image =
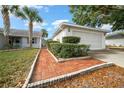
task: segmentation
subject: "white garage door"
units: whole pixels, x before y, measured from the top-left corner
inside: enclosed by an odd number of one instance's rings
[[[80,43],[83,44],[89,44],[90,45],[90,49],[94,50],[101,49],[102,49],[102,34],[104,33],[90,32],[91,31],[83,32],[77,31],[73,31],[73,35],[76,36],[80,37],[81,39]]]

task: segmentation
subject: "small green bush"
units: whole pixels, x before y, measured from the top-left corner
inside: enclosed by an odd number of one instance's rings
[[[62,40],[63,43],[76,43],[76,44],[80,42],[80,37],[72,36],[65,36],[67,37],[63,37]]]
[[[50,43],[50,51],[56,56],[60,58],[66,58],[77,57],[86,56],[89,49],[89,46],[88,45],[84,45],[80,44],[80,45],[75,44],[63,43]]]

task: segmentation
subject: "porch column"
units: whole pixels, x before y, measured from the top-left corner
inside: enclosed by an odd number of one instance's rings
[[[40,37],[40,47],[38,48],[42,48],[42,37]]]

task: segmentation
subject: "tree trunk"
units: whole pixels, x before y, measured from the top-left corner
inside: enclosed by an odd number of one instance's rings
[[[29,23],[29,46],[31,49],[32,45],[32,36],[33,28],[33,24],[31,20]]]
[[[5,46],[9,46],[9,35],[8,37],[10,30],[10,24],[9,11],[8,12],[9,9],[7,5],[2,5],[2,9],[1,13],[2,11],[3,23],[4,27],[3,28],[3,32],[6,42],[5,41]]]

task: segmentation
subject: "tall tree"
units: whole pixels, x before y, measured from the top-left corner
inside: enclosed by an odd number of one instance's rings
[[[104,24],[110,24],[112,25],[112,29],[113,31],[117,30],[124,29],[124,6],[112,5],[98,5],[100,6],[94,5],[96,6],[92,5],[81,5],[73,6],[74,5],[70,6],[70,12],[71,12],[73,16],[72,20],[77,24],[90,26],[93,27],[99,27],[103,25]]]
[[[5,44],[6,42],[5,46],[9,46],[9,37],[8,37],[10,30],[10,18],[9,17],[10,13],[15,13],[15,11],[17,11],[19,9],[18,6],[14,6],[13,4],[13,6],[7,5],[2,5],[1,7],[0,5],[1,9],[1,12],[3,20],[3,25],[4,25],[3,29],[3,33],[5,37],[6,41]]]
[[[29,24],[28,22],[29,28],[29,46],[32,47],[32,38],[33,26],[33,22],[35,22],[42,23],[43,21],[39,14],[38,15],[38,11],[34,8],[30,8],[26,6],[25,6],[19,11],[15,12],[15,14],[16,16],[25,20],[28,20]]]

